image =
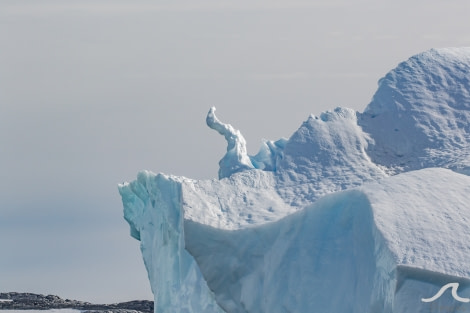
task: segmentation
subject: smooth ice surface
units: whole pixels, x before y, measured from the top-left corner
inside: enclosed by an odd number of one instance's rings
[[[207,115],[207,124],[227,139],[227,152],[221,161],[218,180],[197,180],[141,171],[136,181],[120,185],[125,217],[131,227],[131,235],[141,241],[141,249],[156,301],[155,312],[359,312],[395,312],[470,312],[470,305],[453,300],[449,291],[433,303],[425,303],[420,299],[432,297],[442,285],[452,282],[459,282],[458,295],[470,297],[470,232],[467,226],[470,219],[469,143],[470,103],[470,48],[429,50],[402,63],[380,80],[378,90],[363,114],[343,107],[308,118],[290,138],[264,142],[257,156],[247,156],[246,143],[241,132],[217,119],[212,108]]]

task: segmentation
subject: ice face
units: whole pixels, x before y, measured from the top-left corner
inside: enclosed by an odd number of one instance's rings
[[[470,298],[470,233],[468,229],[470,178],[464,174],[470,173],[469,143],[470,131],[470,48],[432,50],[413,57],[399,65],[382,79],[372,101],[363,114],[342,107],[308,118],[290,138],[264,142],[258,155],[248,156],[242,132],[216,119],[214,107],[208,113],[207,124],[227,139],[227,151],[220,163],[219,180],[196,180],[146,172],[139,173],[137,180],[119,186],[124,206],[124,215],[131,228],[131,235],[141,241],[141,249],[154,295],[156,312],[275,312],[371,312],[403,313],[410,312],[470,312],[470,305],[455,300],[449,290],[434,302],[422,302],[422,298],[430,298],[448,283],[458,283],[458,296]]]
[[[124,203],[124,216],[131,226],[131,235],[141,241],[141,249],[144,261],[155,298],[155,312],[169,313],[180,312],[199,312],[218,313],[223,312],[215,301],[213,293],[208,287],[194,259],[185,248],[183,220],[183,211],[181,207],[181,187],[179,179],[161,175],[157,175],[147,172],[141,172],[135,182],[120,185],[119,189]]]

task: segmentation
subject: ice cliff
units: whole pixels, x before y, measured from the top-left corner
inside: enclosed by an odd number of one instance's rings
[[[136,181],[119,185],[124,207],[124,216],[131,228],[131,235],[139,241],[155,299],[155,312],[198,313],[224,312],[229,313],[291,312],[368,313],[470,312],[470,303],[457,301],[449,289],[434,301],[424,302],[448,283],[460,284],[454,292],[465,299],[470,297],[470,179],[469,137],[470,131],[470,48],[432,50],[419,54],[400,64],[379,81],[379,88],[363,114],[343,107],[308,118],[290,138],[264,142],[257,156],[248,156],[245,140],[239,130],[217,119],[214,107],[209,110],[206,123],[227,139],[227,152],[220,162],[219,180],[197,180],[148,172],[139,173]]]

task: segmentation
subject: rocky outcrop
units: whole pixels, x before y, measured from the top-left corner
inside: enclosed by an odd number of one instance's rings
[[[11,292],[7,293],[0,293],[0,310],[38,310],[61,309],[75,309],[90,313],[154,313],[154,306],[153,301],[143,300],[138,300],[112,304],[95,304],[76,300],[64,299],[54,295],[45,295],[30,293],[24,293]]]

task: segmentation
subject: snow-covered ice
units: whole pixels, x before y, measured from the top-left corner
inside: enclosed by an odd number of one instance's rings
[[[452,49],[434,49],[417,55],[402,63],[379,81],[379,87],[371,102],[360,116],[359,124],[365,132],[369,133],[374,141],[368,148],[368,153],[374,162],[392,169],[395,173],[429,167],[448,167],[468,173],[469,166],[470,116],[470,48]]]
[[[470,52],[470,48],[431,49],[400,64],[379,81],[379,89],[363,113],[344,108],[337,108],[309,118],[289,138],[263,142],[260,152],[254,156],[247,155],[245,140],[239,130],[218,120],[212,107],[208,113],[207,124],[227,139],[227,151],[220,163],[219,180],[196,180],[144,171],[138,174],[137,180],[119,185],[124,207],[124,216],[131,228],[131,235],[139,241],[155,299],[155,312],[237,312],[294,312],[365,313],[470,312],[470,303],[457,301],[448,290],[434,302],[422,302],[422,298],[432,298],[447,283],[458,283],[458,296],[470,299],[470,183]]]

